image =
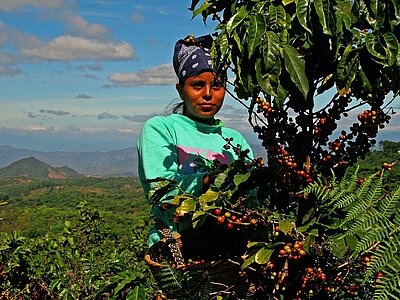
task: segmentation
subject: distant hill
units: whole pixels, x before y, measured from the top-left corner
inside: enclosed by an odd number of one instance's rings
[[[62,151],[50,152],[39,151],[17,148],[5,145],[0,146],[0,169],[12,163],[23,158],[34,157],[43,162],[55,167],[67,166],[75,170],[81,174],[99,176],[137,176],[137,151],[135,147],[119,150],[104,152],[97,151],[93,152],[66,152]],[[261,145],[251,145],[254,152],[255,157],[265,156],[265,151]]]
[[[65,166],[61,167],[53,167],[33,157],[28,157],[17,161],[4,168],[0,169],[0,177],[16,177],[39,178],[78,178],[83,176],[71,168]]]
[[[95,151],[97,152],[63,152],[65,151],[47,152],[16,148],[5,145],[0,147],[0,168],[4,167],[20,159],[32,156],[43,162],[55,167],[67,166],[75,170],[81,174],[100,176],[137,176],[137,156],[135,148],[131,148],[120,150],[105,152]]]

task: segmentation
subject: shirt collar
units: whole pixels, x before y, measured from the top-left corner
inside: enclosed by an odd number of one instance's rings
[[[171,116],[175,120],[182,125],[195,128],[201,132],[209,133],[210,132],[220,132],[222,127],[224,127],[224,123],[219,119],[215,119],[213,124],[211,125],[203,123],[193,120],[186,116],[179,114],[175,114]]]

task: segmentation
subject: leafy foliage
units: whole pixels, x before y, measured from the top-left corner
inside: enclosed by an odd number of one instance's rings
[[[234,88],[238,100],[243,99],[248,101],[249,121],[267,151],[269,169],[265,173],[276,172],[269,179],[265,197],[282,198],[283,193],[297,192],[300,187],[315,179],[319,173],[329,177],[332,167],[337,174],[343,173],[346,166],[354,164],[359,157],[363,158],[376,140],[377,133],[388,123],[393,109],[390,105],[398,95],[400,83],[400,69],[398,33],[400,29],[399,3],[391,0],[379,1],[350,0],[330,1],[326,0],[272,1],[268,0],[230,1],[205,0],[200,6],[200,1],[192,1],[193,16],[202,15],[205,22],[210,15],[217,23],[214,34],[213,56],[218,67],[230,66],[235,75]],[[337,131],[337,120],[352,116],[349,112],[363,106],[365,110],[357,115],[358,120],[347,130]],[[330,98],[326,105],[320,103],[323,94],[325,99]]]
[[[213,186],[207,193],[218,194],[207,203],[215,205],[220,211],[205,210],[199,199],[186,195],[176,201],[178,212],[192,216],[192,221],[212,215],[224,225],[244,230],[243,215],[252,217],[255,235],[247,235],[249,243],[243,266],[263,275],[247,278],[257,286],[255,297],[259,299],[271,297],[288,299],[299,298],[315,299],[372,298],[377,282],[387,280],[382,289],[379,284],[375,295],[389,296],[397,291],[396,278],[397,257],[387,247],[395,237],[398,185],[396,176],[384,178],[379,175],[395,168],[398,156],[389,161],[374,161],[377,174],[375,178],[368,176],[372,168],[363,170],[363,178],[359,178],[354,169],[347,169],[365,157],[375,143],[378,132],[385,127],[395,110],[390,106],[399,95],[400,79],[399,33],[400,27],[399,2],[390,0],[381,1],[347,0],[334,1],[320,0],[253,0],[239,1],[193,0],[191,7],[194,16],[201,15],[205,23],[210,16],[217,24],[214,31],[215,41],[212,50],[215,64],[219,70],[228,66],[235,75],[233,97],[247,107],[249,122],[267,152],[268,164],[256,159],[246,168],[234,166],[224,179],[234,176],[247,176],[241,185]],[[382,244],[379,268],[372,269],[371,252],[376,243]],[[349,128],[338,129],[338,119],[353,117],[357,118]],[[254,191],[258,202],[252,207],[246,205]],[[315,183],[314,193],[300,193],[306,186]],[[392,195],[386,191],[389,187],[393,190]],[[369,277],[364,278],[364,268]],[[220,197],[225,192],[227,199]]]
[[[347,243],[347,248],[343,250],[342,256],[346,255],[353,260],[366,255],[374,258],[368,261],[365,276],[365,281],[375,278],[378,272],[385,274],[379,278],[379,283],[374,298],[379,299],[389,299],[391,294],[396,294],[399,290],[398,271],[400,260],[398,249],[400,234],[400,205],[399,201],[400,191],[399,186],[390,193],[383,188],[383,173],[379,176],[375,174],[365,179],[357,185],[356,174],[347,174],[338,182],[334,179],[328,184],[313,184],[305,189],[305,193],[310,193],[316,196],[318,205],[324,213],[319,214],[319,218],[323,218],[325,214],[333,218],[337,217],[338,225],[334,226],[336,232],[328,237],[334,247],[344,239],[353,242]]]
[[[65,221],[69,221],[74,225],[79,219],[75,206],[82,201],[87,201],[93,207],[97,209],[107,225],[111,235],[118,236],[122,239],[129,235],[130,229],[138,223],[143,223],[148,217],[149,209],[143,196],[143,192],[138,178],[91,178],[69,179],[38,179],[16,178],[3,178],[0,183],[0,192],[7,196],[9,204],[0,210],[0,215],[4,220],[0,225],[0,231],[9,232],[18,231],[29,237],[36,237],[45,235],[48,231],[57,232],[63,229]]]
[[[147,299],[146,293],[152,294],[152,284],[147,267],[142,259],[145,246],[146,227],[140,225],[134,228],[129,239],[119,241],[112,238],[107,232],[97,210],[83,202],[78,205],[80,218],[78,223],[74,227],[67,221],[62,232],[58,234],[49,234],[45,236],[31,239],[24,237],[17,233],[7,234],[3,233],[0,246],[0,261],[2,262],[0,274],[0,299],[52,299],[56,298],[71,299],[94,299],[95,294],[97,299]]]

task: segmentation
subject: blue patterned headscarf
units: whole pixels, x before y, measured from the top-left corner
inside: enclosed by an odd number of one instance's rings
[[[212,65],[212,59],[210,53],[211,48],[213,40],[210,35],[203,36],[196,38],[192,35],[187,37],[176,42],[174,51],[173,60],[173,64],[175,72],[177,75],[180,83],[184,82],[186,78],[196,75],[200,73],[208,70],[215,71]]]

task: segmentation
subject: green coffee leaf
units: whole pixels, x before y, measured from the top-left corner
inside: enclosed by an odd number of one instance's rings
[[[331,36],[331,32],[329,28],[330,21],[329,8],[329,0],[314,0],[314,6],[316,10],[316,12],[319,18],[319,21],[323,29],[323,33]]]
[[[296,50],[293,46],[289,45],[283,45],[283,55],[286,68],[290,75],[292,80],[306,99],[309,89],[309,83],[307,77],[305,73],[305,63],[303,58]]]
[[[261,248],[255,255],[255,262],[259,264],[265,264],[269,261],[271,256],[273,252],[273,250],[266,248]]]
[[[251,173],[247,173],[245,174],[238,174],[234,176],[234,182],[236,186],[237,186],[243,182],[244,182],[249,178],[250,174]]]
[[[308,27],[309,17],[309,12],[308,14],[310,7],[310,0],[298,0],[296,3],[296,12],[297,18],[301,26],[305,29],[311,34],[312,34],[312,32],[310,28]]]
[[[365,40],[366,46],[369,52],[374,56],[380,59],[386,59],[388,56],[388,54],[382,44],[380,43],[377,35],[372,33],[367,33],[365,37]]]
[[[176,212],[180,215],[184,215],[185,214],[196,210],[196,204],[197,204],[196,200],[192,198],[188,198],[181,203],[179,207],[176,208]]]
[[[273,96],[277,96],[277,95],[276,91],[279,85],[279,79],[277,74],[276,73],[278,69],[279,71],[278,73],[280,73],[280,66],[279,60],[276,61],[274,67],[271,72],[263,72],[263,70],[261,64],[261,59],[257,59],[255,67],[256,71],[256,75],[257,81],[262,90],[263,90],[268,94],[272,95]]]
[[[246,17],[247,17],[248,13],[245,6],[242,6],[238,12],[232,17],[231,17],[226,26],[226,27],[228,34],[231,34],[233,30],[243,22]]]
[[[294,219],[286,219],[284,220],[280,220],[279,222],[279,226],[284,233],[288,233],[289,232],[292,230],[292,224],[294,221]]]
[[[266,29],[266,25],[264,16],[261,14],[257,14],[256,16],[252,15],[250,17],[250,22],[251,26],[249,26],[248,35],[248,58],[250,59],[253,54],[255,50],[259,46],[262,41],[262,37]]]
[[[273,68],[278,58],[280,45],[279,38],[273,31],[267,31],[263,40],[262,48],[263,60],[264,66],[266,71],[268,71]]]
[[[194,10],[193,13],[192,19],[193,18],[200,14],[204,11],[213,4],[211,3],[210,3],[206,1],[199,7],[200,8]]]
[[[252,255],[245,259],[244,263],[242,265],[242,269],[245,269],[246,268],[253,263],[254,263],[255,259],[255,254]]]
[[[213,189],[209,189],[205,192],[207,193],[202,194],[199,198],[199,202],[202,207],[205,203],[207,203],[212,202],[218,199],[219,195],[219,192],[217,191],[211,190]]]
[[[142,286],[135,286],[135,288],[129,291],[129,292],[126,297],[127,300],[146,300],[146,291],[144,287]]]
[[[399,53],[399,45],[398,41],[396,37],[393,33],[389,32],[386,32],[383,36],[384,39],[386,43],[386,50],[388,54],[388,65],[390,66],[394,64],[396,62],[398,53]]]

